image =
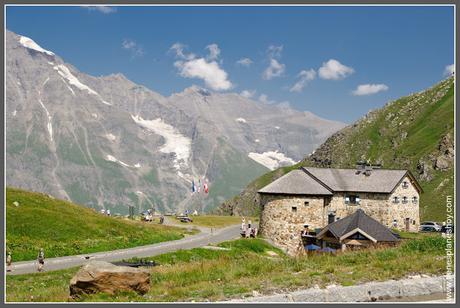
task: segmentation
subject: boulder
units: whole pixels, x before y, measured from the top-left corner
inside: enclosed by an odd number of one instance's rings
[[[150,273],[146,270],[124,266],[117,266],[107,262],[99,261],[90,261],[90,262],[81,267],[80,269],[70,281],[70,297],[75,299],[84,294],[92,294],[102,292],[110,294],[114,294],[119,291],[133,291],[142,295],[149,291],[150,287]]]

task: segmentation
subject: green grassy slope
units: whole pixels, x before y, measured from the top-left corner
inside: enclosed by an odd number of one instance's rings
[[[223,203],[219,208],[221,213],[243,213],[247,215],[257,212],[257,196],[256,191],[293,169],[302,166],[354,168],[356,162],[361,159],[368,160],[372,163],[381,163],[384,168],[395,169],[408,169],[416,176],[424,190],[420,200],[421,204],[421,219],[446,220],[445,205],[445,199],[448,195],[453,196],[454,177],[453,166],[454,122],[454,87],[453,78],[449,78],[425,91],[401,98],[389,103],[380,109],[370,112],[360,120],[333,135],[311,155],[295,166],[280,169],[267,173],[254,181],[239,195]]]
[[[44,247],[46,257],[53,257],[118,249],[150,244],[183,238],[184,229],[145,223],[100,215],[93,210],[64,201],[51,198],[44,194],[29,192],[12,188],[6,188],[6,230],[7,250],[12,251],[13,261],[30,260],[35,259],[40,247]],[[20,206],[15,206],[13,202],[18,202]]]

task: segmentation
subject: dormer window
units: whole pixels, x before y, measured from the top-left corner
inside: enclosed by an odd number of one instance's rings
[[[402,187],[404,188],[408,188],[409,186],[408,182],[407,181],[403,181],[402,183]]]
[[[309,201],[305,201],[304,204],[304,206],[308,207],[309,205]]]
[[[417,196],[413,196],[415,197],[412,197],[412,203],[417,204],[418,200]]]
[[[408,198],[405,196],[403,196],[402,201],[402,203],[406,204],[407,202],[408,204]]]
[[[360,199],[358,195],[346,195],[345,198],[345,204],[350,204],[355,205],[360,204]]]
[[[399,204],[399,197],[395,196],[393,199],[393,203],[397,204],[398,202]]]

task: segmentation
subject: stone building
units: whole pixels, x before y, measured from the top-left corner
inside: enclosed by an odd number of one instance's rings
[[[295,254],[301,242],[300,235],[304,225],[308,224],[311,229],[321,229],[329,224],[354,213],[357,209],[361,209],[368,215],[387,227],[413,232],[417,232],[420,224],[419,213],[419,201],[422,190],[413,175],[406,170],[373,169],[368,166],[362,166],[356,169],[341,169],[304,167],[292,171],[259,190],[261,213],[259,228],[262,235],[291,254]]]

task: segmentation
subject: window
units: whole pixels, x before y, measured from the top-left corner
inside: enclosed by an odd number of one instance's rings
[[[399,197],[395,196],[393,199],[393,203],[399,203]]]
[[[418,201],[417,195],[416,197],[415,195],[412,199],[412,203],[416,204]]]
[[[403,196],[402,201],[402,203],[406,204],[407,202],[408,204],[408,198],[405,196]]]
[[[354,204],[352,205],[360,204],[360,199],[358,195],[349,195],[345,196],[345,204]]]
[[[304,206],[309,206],[309,201],[305,201],[304,204]]]
[[[292,207],[292,212],[297,212],[297,207]]]
[[[402,187],[404,188],[408,188],[409,186],[407,181],[403,181],[402,183]]]

